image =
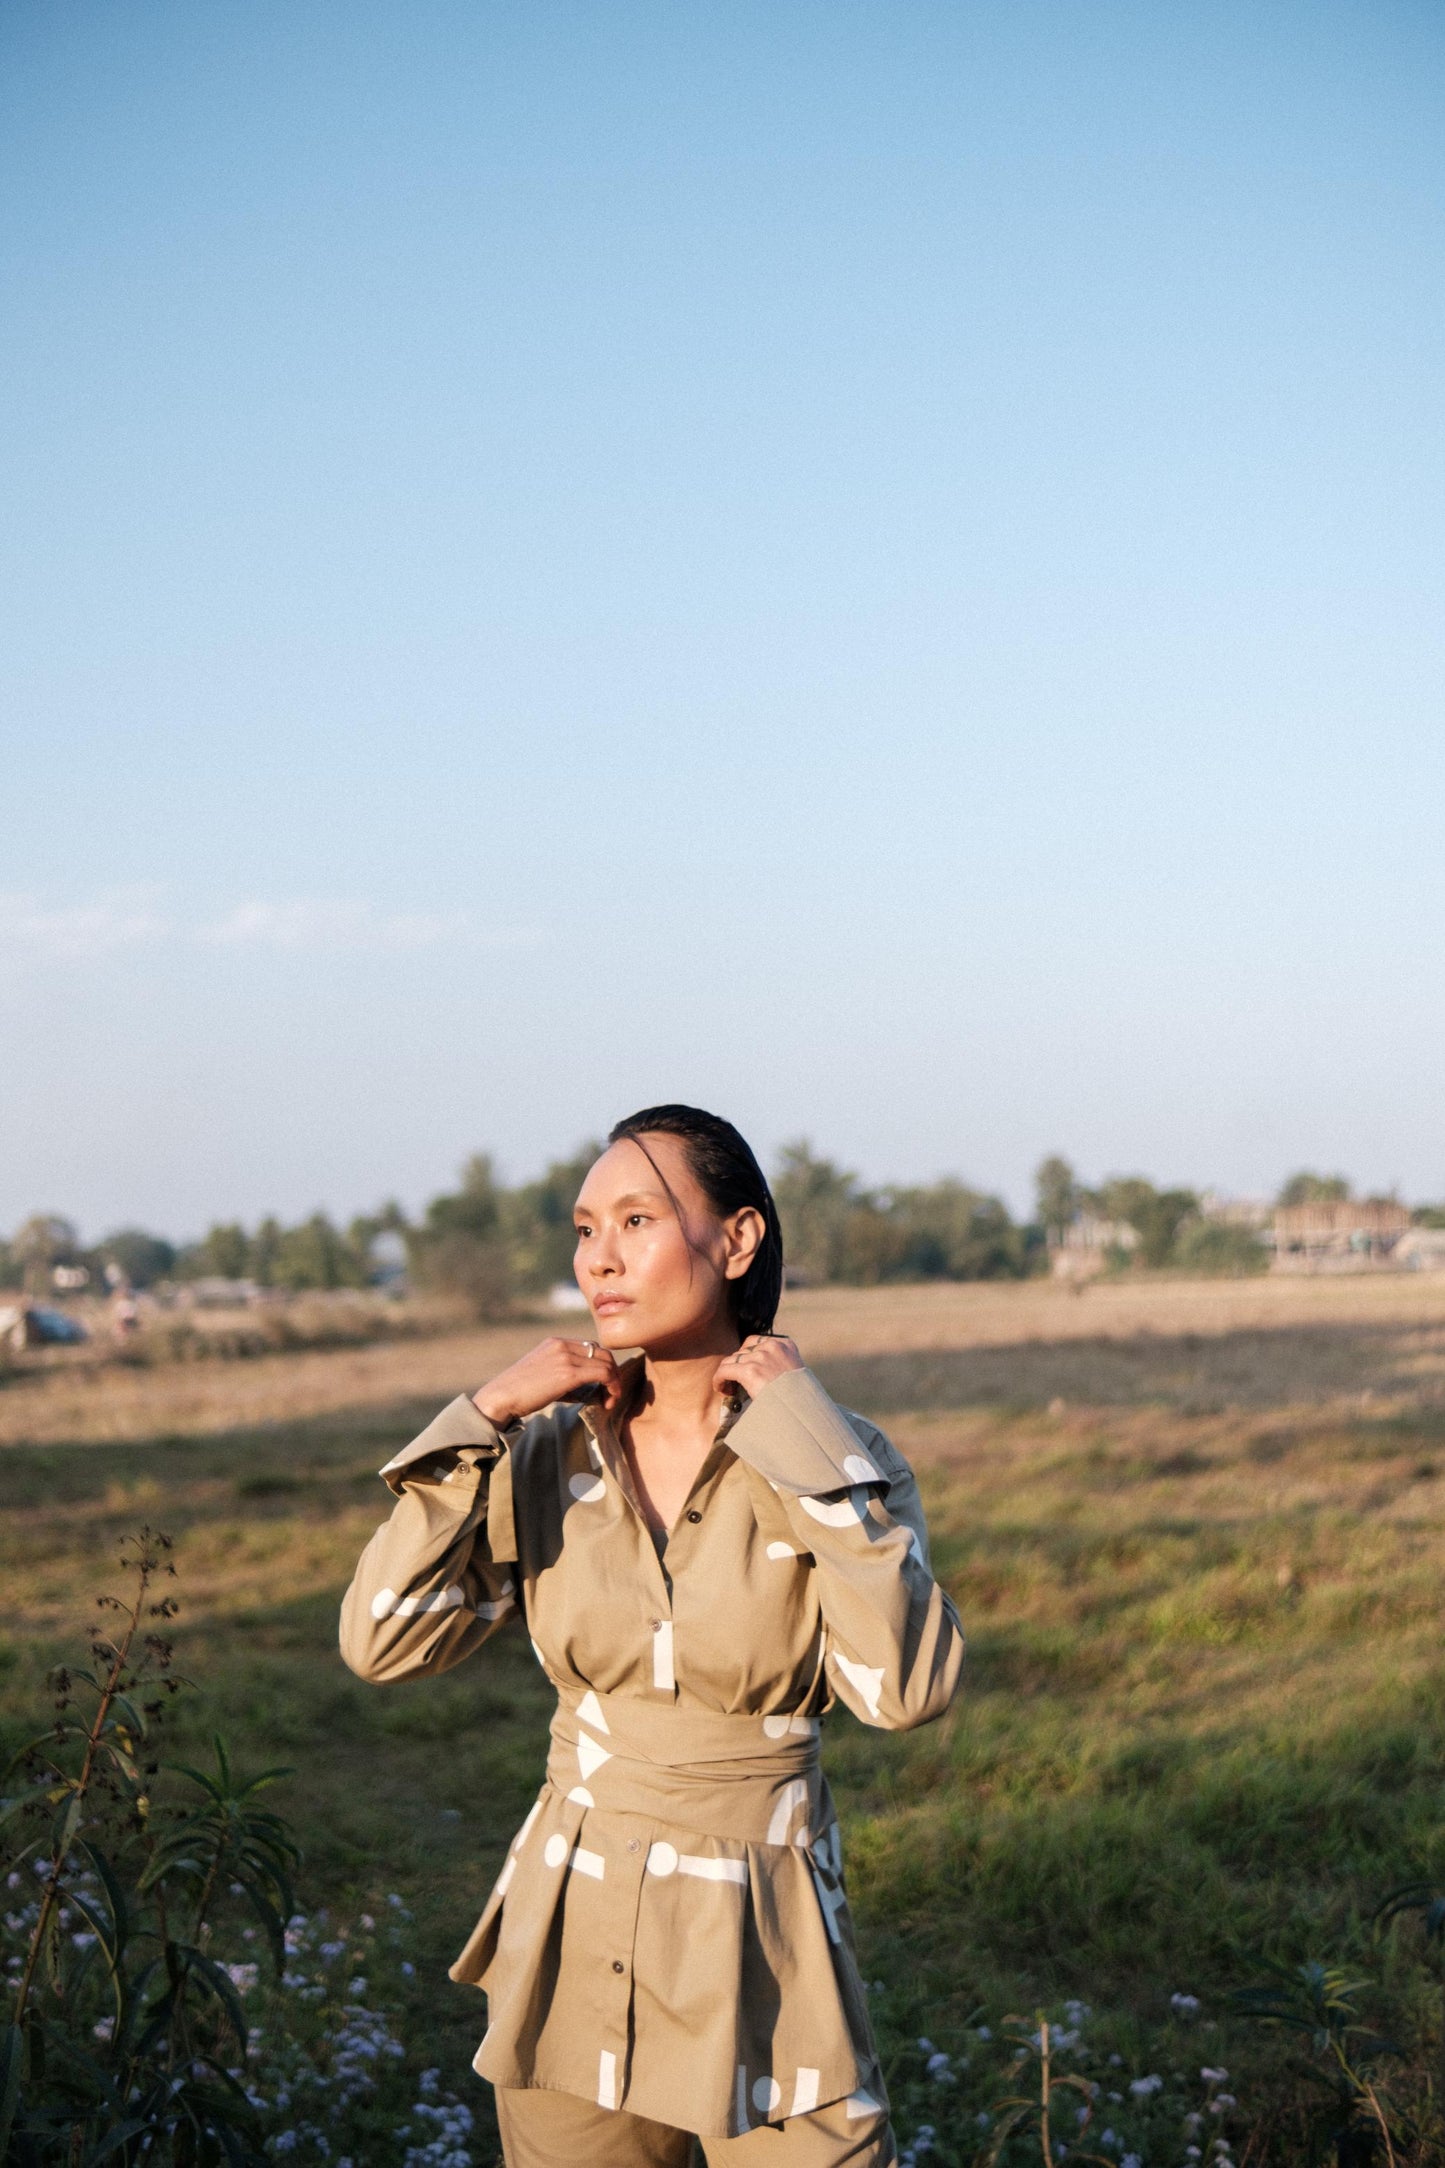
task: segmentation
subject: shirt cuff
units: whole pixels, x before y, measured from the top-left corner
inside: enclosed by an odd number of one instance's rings
[[[519,1424],[502,1431],[478,1410],[470,1397],[463,1395],[450,1402],[419,1435],[378,1472],[398,1496],[404,1488],[406,1477],[422,1462],[440,1454],[452,1454],[474,1467],[498,1459],[521,1428]]]
[[[863,1483],[885,1484],[888,1478],[863,1448],[850,1423],[809,1369],[784,1372],[770,1381],[727,1432],[727,1445],[777,1489],[799,1495],[817,1495]]]

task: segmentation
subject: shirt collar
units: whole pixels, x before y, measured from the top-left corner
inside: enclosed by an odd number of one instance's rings
[[[645,1358],[639,1353],[626,1359],[618,1368],[622,1383],[622,1394],[616,1410],[608,1411],[600,1401],[582,1403],[579,1410],[582,1422],[594,1439],[600,1443],[604,1435],[619,1442],[620,1427],[635,1406],[645,1375]],[[726,1403],[714,1442],[721,1441],[751,1405],[750,1396],[738,1386],[732,1400]]]

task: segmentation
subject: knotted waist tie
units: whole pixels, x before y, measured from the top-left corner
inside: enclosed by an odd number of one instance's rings
[[[553,1790],[584,1808],[638,1815],[723,1841],[810,1846],[827,1832],[835,1816],[821,1768],[818,1721],[802,1717],[717,1714],[648,1703],[635,1697],[563,1690],[552,1723],[547,1775]]]

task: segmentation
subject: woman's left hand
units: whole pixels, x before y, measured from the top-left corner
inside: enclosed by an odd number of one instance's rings
[[[738,1350],[721,1360],[714,1375],[714,1389],[726,1396],[730,1386],[739,1386],[754,1400],[772,1380],[788,1371],[802,1370],[805,1366],[795,1342],[788,1337],[776,1335],[754,1335],[747,1339]]]

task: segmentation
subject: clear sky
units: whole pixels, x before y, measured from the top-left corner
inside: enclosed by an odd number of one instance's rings
[[[481,1147],[518,1179],[642,1101],[683,1096],[730,1113],[766,1155],[800,1132],[876,1180],[958,1172],[1025,1205],[1039,1156],[1258,1193],[1301,1162],[1445,1195],[1445,594],[1445,14],[1425,0],[1170,0],[652,0],[7,0],[0,39],[0,1228],[37,1208],[191,1234],[213,1218],[421,1201]]]

